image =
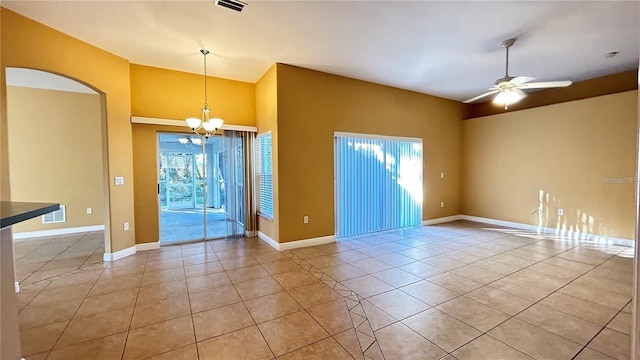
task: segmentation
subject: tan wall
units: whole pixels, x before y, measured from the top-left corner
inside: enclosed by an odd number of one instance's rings
[[[104,224],[108,224],[105,235],[111,240],[106,245],[106,252],[114,252],[134,245],[133,182],[132,149],[130,116],[131,112],[130,97],[129,64],[126,60],[3,8],[0,8],[1,38],[0,61],[2,74],[0,88],[5,89],[4,73],[6,67],[22,67],[48,71],[74,79],[88,85],[104,94],[105,101],[103,128],[103,150],[106,158],[103,162],[105,175],[105,199],[109,199],[108,203],[109,211],[105,213]],[[9,198],[6,194],[11,167],[9,163],[9,171],[2,171],[0,178],[2,184],[3,198]],[[0,130],[4,130],[8,121],[4,105],[0,120]],[[113,180],[114,176],[123,176],[125,180],[124,186],[115,186]],[[6,152],[2,150],[1,161],[4,167],[9,162]],[[0,144],[7,144],[6,130],[0,136]],[[130,222],[130,231],[123,231],[123,222]],[[2,94],[1,105],[6,104],[6,94]]]
[[[10,174],[11,188],[11,198],[16,201],[32,201],[57,202],[66,205],[66,223],[42,224],[40,217],[15,225],[14,232],[31,231],[98,225],[103,225],[103,207],[104,209],[101,133],[101,99],[99,95],[8,86],[7,93],[9,160],[12,165]],[[92,215],[86,214],[86,208],[92,208]]]
[[[202,75],[131,64],[131,93],[132,115],[136,116],[169,119],[177,119],[176,124],[181,125],[184,118],[192,116],[199,117],[203,102],[204,91]],[[136,243],[155,242],[159,240],[159,232],[157,186],[158,181],[157,170],[157,132],[191,132],[188,128],[180,126],[163,126],[140,124],[132,124],[133,148],[134,196],[136,227]],[[255,113],[255,84],[208,77],[208,102],[212,112],[212,117],[224,118],[225,124],[237,125],[256,126]]]
[[[182,120],[188,117],[200,117],[200,113],[204,100],[204,90],[203,75],[164,69],[140,65],[130,64],[131,80],[131,111],[134,116]],[[212,77],[207,77],[208,97],[208,104],[211,111],[211,117],[218,117],[223,119],[226,124],[255,126],[255,84]],[[192,59],[198,62],[202,61],[202,57]]]
[[[265,234],[276,241],[279,239],[278,228],[279,211],[278,158],[278,85],[277,77],[278,66],[274,65],[257,81],[255,90],[256,108],[256,121],[258,129],[258,135],[271,130],[272,141],[273,173],[273,186],[274,216],[272,220],[267,219],[258,215],[258,230]]]
[[[431,96],[286,65],[279,64],[277,69],[278,105],[277,111],[278,129],[279,242],[327,236],[335,234],[334,213],[334,131],[423,138],[423,167],[424,187],[423,220],[458,214],[460,209],[461,120],[463,116],[463,107],[460,103]],[[303,224],[303,215],[309,216],[309,224]],[[445,173],[445,179],[440,179],[440,171]],[[440,201],[445,201],[445,208],[440,207]]]
[[[540,205],[540,191],[543,198],[543,226],[630,239],[634,239],[634,183],[607,183],[607,178],[635,178],[636,148],[637,90],[473,119],[463,122],[462,202],[464,214],[528,224],[539,225],[538,214],[532,214]],[[563,208],[565,216],[558,219],[557,208]]]

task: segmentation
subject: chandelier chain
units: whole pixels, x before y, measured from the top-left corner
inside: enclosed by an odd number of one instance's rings
[[[206,109],[208,108],[207,93],[207,62],[206,57],[208,53],[209,55],[209,51],[205,49],[202,49],[201,52],[204,56],[204,108]]]

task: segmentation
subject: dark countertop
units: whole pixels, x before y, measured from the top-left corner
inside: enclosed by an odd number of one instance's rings
[[[48,213],[59,209],[60,205],[56,203],[17,202],[12,201],[0,201],[0,228],[4,228]]]

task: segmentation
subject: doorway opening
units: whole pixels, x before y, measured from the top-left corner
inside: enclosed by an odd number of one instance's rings
[[[244,206],[243,163],[244,157],[243,138],[233,131],[225,131],[223,135],[206,138],[201,136],[179,133],[158,133],[158,193],[160,233],[160,244],[167,244],[242,236],[244,232]]]
[[[339,238],[420,225],[422,217],[423,188],[422,175],[422,139],[391,137],[374,135],[343,133],[336,133],[335,138],[336,236]]]

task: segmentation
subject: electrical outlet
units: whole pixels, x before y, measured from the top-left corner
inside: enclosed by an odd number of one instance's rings
[[[128,231],[129,229],[129,224],[128,222],[124,222],[123,227],[124,231]]]
[[[86,209],[86,214],[90,214],[88,215],[92,214],[92,207],[91,209],[90,207]]]
[[[441,178],[444,178],[444,172],[441,172],[440,174]]]
[[[119,177],[115,177],[114,180],[115,185],[119,186],[124,184],[124,177],[123,177],[117,176]]]
[[[445,204],[444,201],[441,201],[440,205],[442,209],[443,207],[444,209]]]
[[[562,208],[558,208],[558,216],[563,216],[564,213]]]
[[[304,224],[308,224],[309,222],[309,218],[308,216],[304,216],[303,218],[303,222]]]

